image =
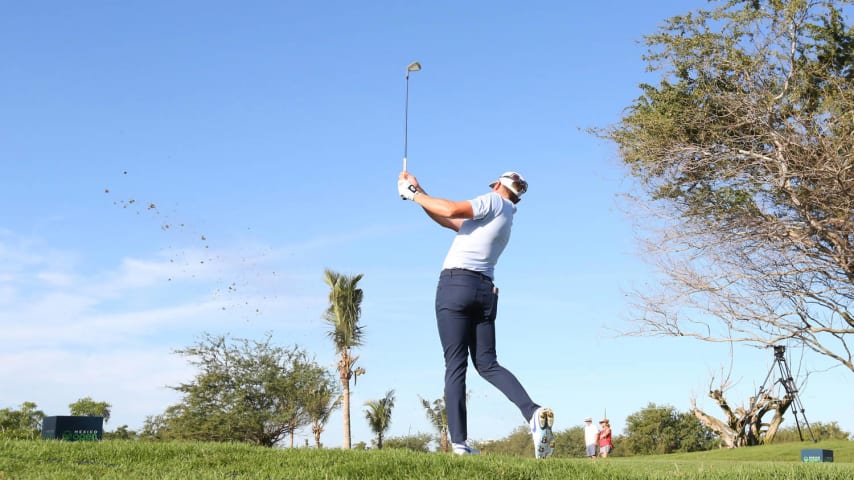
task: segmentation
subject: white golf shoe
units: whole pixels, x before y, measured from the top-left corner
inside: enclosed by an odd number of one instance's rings
[[[544,407],[540,407],[535,412],[530,421],[531,432],[533,439],[535,455],[536,458],[546,458],[550,456],[554,453],[555,445],[555,441],[552,429],[554,422],[554,413],[550,408]]]
[[[452,446],[453,453],[457,455],[479,455],[481,452],[473,447],[467,440],[465,443],[453,443]]]

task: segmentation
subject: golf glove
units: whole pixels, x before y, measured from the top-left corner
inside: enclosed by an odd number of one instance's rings
[[[414,197],[419,193],[414,185],[408,180],[402,179],[398,181],[398,190],[400,195],[402,199],[407,200],[414,200]]]

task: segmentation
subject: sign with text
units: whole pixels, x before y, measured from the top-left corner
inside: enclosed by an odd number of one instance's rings
[[[813,463],[833,462],[833,450],[815,449],[802,449],[801,452],[802,462]]]
[[[42,439],[74,441],[98,441],[102,439],[103,433],[103,417],[97,416],[52,416],[43,418],[42,429]]]

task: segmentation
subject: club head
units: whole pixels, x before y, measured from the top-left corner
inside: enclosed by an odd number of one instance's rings
[[[407,72],[418,71],[422,70],[421,69],[421,65],[418,61],[411,63],[407,68]]]

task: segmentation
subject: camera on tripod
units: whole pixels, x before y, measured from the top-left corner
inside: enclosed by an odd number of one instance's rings
[[[779,383],[784,389],[787,397],[791,399],[791,411],[793,415],[801,441],[804,441],[801,426],[802,421],[813,442],[817,441],[807,420],[805,415],[803,406],[798,395],[798,390],[787,362],[785,356],[786,347],[781,345],[773,345],[774,353],[774,361],[763,383],[760,387],[750,406],[751,412],[762,395],[767,395],[769,390],[774,384]],[[776,381],[769,383],[775,370],[776,366],[780,376]],[[803,419],[798,419],[800,415]]]

